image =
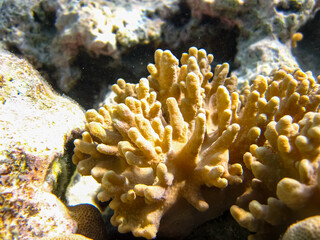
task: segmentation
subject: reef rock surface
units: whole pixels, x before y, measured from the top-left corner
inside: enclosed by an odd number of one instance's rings
[[[2,50],[0,56],[0,168],[0,239],[29,239],[60,234],[69,234],[76,231],[76,224],[68,214],[66,208],[55,195],[51,193],[58,178],[67,177],[59,173],[65,172],[67,155],[65,153],[65,144],[81,131],[84,125],[84,115],[80,106],[71,100],[55,93],[39,74],[27,61],[20,59],[9,53]]]

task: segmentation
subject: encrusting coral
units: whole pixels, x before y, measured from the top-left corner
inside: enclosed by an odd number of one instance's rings
[[[107,236],[104,222],[101,214],[99,210],[94,206],[90,204],[79,204],[77,205],[71,206],[67,206],[69,215],[77,222],[77,229],[76,233],[87,237],[88,238],[96,240],[106,240]]]
[[[178,215],[174,210],[182,204],[200,212],[201,222],[220,215],[236,202],[236,198],[242,194],[244,199],[250,190],[252,177],[260,173],[261,182],[274,186],[280,181],[280,199],[284,201],[281,206],[288,203],[296,209],[304,204],[317,190],[309,185],[316,186],[317,148],[317,111],[320,99],[317,94],[319,85],[310,73],[284,68],[275,71],[271,77],[258,76],[251,85],[245,84],[241,90],[237,90],[237,78],[232,75],[228,77],[229,65],[225,63],[216,67],[213,75],[210,65],[213,59],[212,55],[192,47],[189,52],[182,55],[180,62],[168,51],[156,50],[155,55],[155,64],[148,64],[149,77],[141,79],[138,84],[130,84],[121,79],[111,88],[116,95],[113,102],[100,108],[98,113],[95,109],[86,112],[87,125],[81,139],[76,140],[73,160],[81,174],[93,176],[102,185],[102,190],[98,195],[99,200],[106,202],[112,199],[109,206],[115,211],[111,222],[121,232],[131,232],[136,236],[140,236],[150,239],[155,237],[157,233],[167,222],[174,223],[171,228],[181,228],[180,231],[190,230],[190,225],[180,223],[197,217],[193,213],[186,216],[185,209]],[[232,214],[239,223],[253,231],[260,231],[245,224],[249,213],[237,206],[232,206]],[[286,197],[291,185],[309,193],[303,200],[297,203],[291,200],[292,196],[302,196],[296,191],[289,192],[290,198]],[[269,157],[273,163],[269,167],[257,164]],[[291,152],[295,140],[300,133],[298,151]],[[302,164],[293,164],[299,155],[304,154]],[[285,157],[289,160],[275,163],[278,154]],[[269,171],[275,168],[270,178],[265,176],[263,171]],[[297,177],[300,173],[302,184],[296,180],[282,177]],[[256,185],[257,180],[253,179],[252,187]],[[170,215],[174,220],[170,222]]]
[[[316,215],[305,219],[294,224],[289,227],[283,237],[282,240],[316,240],[320,238],[320,216]]]
[[[90,204],[80,204],[72,206],[67,206],[68,210],[68,213],[73,220],[77,223],[76,233],[66,234],[61,234],[56,236],[48,237],[44,237],[40,239],[44,240],[92,240],[90,239],[99,240],[106,240],[108,239],[105,227],[104,221],[100,212],[96,207]]]

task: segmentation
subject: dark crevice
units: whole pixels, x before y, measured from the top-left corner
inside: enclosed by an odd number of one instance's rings
[[[295,0],[291,0],[289,1],[283,1],[279,2],[276,6],[276,10],[279,12],[285,12],[292,13],[299,12],[301,10],[302,6],[302,4]]]
[[[185,25],[190,21],[191,17],[191,11],[189,7],[186,3],[182,1],[182,2],[179,3],[179,11],[168,18],[166,20],[167,22],[172,24],[176,27],[179,28]]]
[[[39,4],[35,6],[32,10],[32,14],[34,21],[40,24],[41,28],[45,30],[45,31],[49,31],[53,29],[55,29],[56,15],[56,11],[52,9],[46,9],[46,7],[43,2],[40,2]]]
[[[6,49],[13,54],[18,56],[22,56],[24,54],[20,51],[19,47],[14,44],[6,44]]]
[[[110,90],[111,85],[115,83],[120,77],[131,83],[137,83],[142,78],[148,76],[147,65],[151,62],[153,62],[153,57],[155,49],[153,43],[148,45],[138,45],[123,53],[120,61],[109,56],[100,56],[97,58],[91,56],[84,50],[79,52],[76,58],[73,62],[72,65],[80,69],[81,73],[81,77],[71,91],[67,93],[68,96],[74,99],[82,106],[86,109],[92,108],[96,108],[98,103],[103,101],[106,93]]]
[[[311,70],[315,76],[320,74],[319,64],[320,66],[320,40],[319,42],[320,36],[320,28],[317,26],[320,26],[320,11],[318,11],[313,19],[311,19],[297,31],[303,33],[303,40],[297,43],[297,48],[293,49],[293,53],[297,60],[301,68],[305,71]]]
[[[214,66],[224,62],[228,62],[233,70],[235,66],[234,61],[237,51],[237,41],[240,33],[239,28],[235,25],[232,26],[224,24],[219,18],[214,18],[207,16],[203,16],[201,23],[194,21],[183,29],[177,29],[169,25],[164,25],[163,30],[163,43],[159,45],[160,48],[165,49],[170,49],[179,60],[182,53],[187,52],[189,48],[194,46],[200,49],[202,48],[206,50],[208,54],[210,53],[214,55],[214,60],[212,64]],[[173,39],[170,35],[174,35]]]
[[[71,65],[81,70],[81,76],[76,85],[67,94],[68,96],[77,101],[80,105],[86,109],[92,108],[95,102],[97,102],[100,95],[100,90],[102,87],[104,82],[110,81],[109,77],[110,73],[106,67],[108,62],[111,60],[111,57],[101,56],[98,58],[94,58],[89,55],[86,51],[82,49],[79,52],[76,58]]]

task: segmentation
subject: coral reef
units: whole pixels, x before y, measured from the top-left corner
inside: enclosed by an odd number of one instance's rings
[[[82,175],[92,175],[101,185],[103,191],[97,195],[102,202],[111,200],[110,207],[115,211],[111,221],[122,232],[132,231],[135,236],[154,238],[159,228],[160,220],[164,218],[160,226],[160,232],[164,224],[181,222],[185,219],[195,218],[196,214],[177,214],[180,204],[210,214],[201,216],[215,218],[229,207],[231,202],[247,188],[242,198],[248,199],[252,180],[252,196],[259,182],[273,192],[278,184],[277,193],[280,199],[270,198],[270,205],[277,207],[282,220],[287,216],[284,208],[303,209],[292,218],[295,219],[315,212],[303,208],[310,199],[315,205],[317,197],[318,127],[319,85],[310,72],[305,73],[298,69],[294,70],[284,67],[274,71],[269,77],[257,76],[252,85],[245,84],[241,90],[237,90],[237,80],[235,76],[227,77],[229,66],[225,63],[216,67],[214,76],[210,68],[213,56],[195,48],[190,48],[188,53],[182,55],[180,62],[168,51],[156,50],[155,55],[155,64],[148,64],[149,77],[141,79],[138,84],[130,84],[121,79],[112,88],[115,94],[114,101],[97,110],[88,110],[86,114],[87,124],[81,140],[76,140],[73,161]],[[269,221],[271,213],[276,213],[273,209],[267,215],[269,207],[265,207],[253,200],[254,211],[251,215],[235,205],[231,208],[231,212],[237,221],[251,231],[261,231],[256,222],[264,224],[262,220]],[[268,196],[268,192],[261,192],[263,196]],[[168,231],[171,236],[176,233]],[[282,213],[279,206],[283,207]]]
[[[58,198],[67,199],[73,204],[85,202],[97,204],[93,197],[100,189],[84,178],[81,186],[91,188],[89,192],[73,196],[80,186],[71,184],[67,194],[65,193],[71,174],[66,145],[85,128],[81,140],[76,140],[73,160],[82,175],[91,175],[103,189],[97,196],[103,201],[110,201],[115,213],[111,220],[120,232],[133,232],[135,236],[154,238],[156,234],[174,237],[186,235],[194,227],[211,218],[217,218],[231,207],[231,214],[240,224],[255,234],[252,238],[281,236],[291,224],[288,232],[301,231],[309,224],[318,226],[312,215],[320,214],[316,203],[319,199],[318,152],[319,124],[319,77],[315,79],[310,72],[303,72],[298,66],[318,74],[317,40],[320,3],[315,0],[275,0],[271,1],[237,0],[120,0],[106,1],[28,0],[0,1],[0,46],[26,58],[48,79],[65,92],[78,88],[70,95],[86,107],[95,107],[107,90],[105,86],[121,74],[128,82],[121,79],[113,86],[114,100],[109,101],[97,111],[89,110],[85,117],[81,109],[70,100],[53,92],[51,88],[29,64],[1,50],[0,57],[0,127],[4,132],[0,139],[0,214],[0,238],[61,237],[76,238],[76,224]],[[178,60],[168,51],[156,50],[154,63],[147,66],[150,76],[135,84],[150,53],[160,46],[178,53],[191,46],[203,47],[216,53],[215,58],[203,50],[192,48]],[[210,66],[225,61],[231,64],[218,64],[213,75]]]
[[[187,0],[192,12],[193,16],[200,19],[208,16],[221,19],[225,25],[236,25],[239,29],[240,33],[237,42],[237,52],[235,56],[235,63],[239,66],[235,73],[238,77],[239,83],[247,80],[252,81],[258,75],[269,75],[273,69],[277,68],[284,64],[291,67],[296,67],[298,66],[291,52],[291,38],[298,30],[302,26],[306,23],[308,19],[312,18],[319,8],[317,1],[313,0],[292,1],[290,0],[256,1],[248,0],[229,0],[225,1],[213,0],[208,1],[202,0]]]
[[[260,32],[275,34],[283,42],[290,38],[293,33],[297,32],[298,28],[306,22],[310,16],[314,13],[317,1],[311,0],[276,0],[259,2],[251,0],[227,0],[223,1],[219,0],[187,0],[192,10],[192,14],[198,17],[202,17],[206,15],[213,17],[222,17],[226,23],[242,25],[243,28],[247,28],[247,31],[256,36],[263,36]],[[254,24],[257,31],[253,33]]]
[[[40,76],[27,61],[20,59],[9,53],[1,50],[0,55],[0,127],[1,131],[0,146],[0,239],[28,239],[59,234],[68,234],[76,231],[76,224],[68,214],[67,209],[51,191],[54,187],[55,179],[59,178],[59,172],[63,171],[67,175],[67,168],[59,169],[55,163],[64,161],[67,156],[65,152],[65,144],[73,140],[76,135],[80,135],[81,130],[84,126],[84,112],[76,103],[65,97],[57,94],[51,88]]]
[[[32,62],[51,81],[63,91],[79,101],[85,108],[91,108],[102,100],[107,84],[111,83],[118,75],[126,73],[125,77],[132,82],[142,76],[144,63],[152,60],[147,59],[156,48],[169,48],[173,51],[179,53],[192,46],[203,48],[215,53],[215,64],[226,61],[230,63],[232,69],[237,68],[238,81],[253,80],[257,74],[269,75],[272,69],[278,68],[282,63],[294,68],[298,66],[291,50],[290,39],[302,25],[311,20],[319,9],[319,4],[314,0],[301,0],[297,1],[285,0],[262,1],[244,0],[168,0],[164,1],[146,0],[127,1],[123,0],[106,1],[102,0],[97,1],[85,0],[77,1],[55,0],[39,0],[29,1],[14,0],[3,1],[0,10],[0,41],[6,49],[22,55]],[[299,54],[299,58],[305,58],[306,52],[315,52],[308,44]],[[317,24],[315,21],[310,27],[316,31]],[[306,70],[313,64],[305,61]],[[84,94],[83,89],[90,90],[89,94]],[[309,62],[319,62],[315,56],[315,61]],[[107,77],[101,79],[101,74]]]
[[[276,69],[284,65],[293,69],[299,66],[295,58],[292,54],[291,49],[286,45],[280,42],[274,35],[270,37],[266,37],[250,43],[246,41],[239,43],[239,47],[243,49],[237,54],[236,61],[240,63],[240,68],[234,71],[235,75],[239,76],[238,79],[239,83],[244,83],[242,82],[248,81],[252,82],[257,75],[261,75],[266,76],[270,75],[273,69]]]
[[[131,2],[130,6],[126,1],[115,3],[107,1],[84,1],[77,3],[68,4],[63,1],[57,1],[58,7],[55,25],[57,29],[58,33],[53,41],[53,45],[56,52],[52,52],[53,61],[58,64],[59,69],[64,70],[61,74],[59,85],[63,90],[68,91],[80,76],[80,71],[71,67],[72,60],[78,53],[81,47],[85,49],[90,53],[96,56],[105,55],[115,58],[119,58],[121,52],[138,44],[146,44],[160,37],[160,27],[163,22],[160,18],[156,19],[149,18],[146,14],[149,11],[155,11],[160,2],[157,2],[151,7],[147,0],[142,6],[140,2]],[[68,74],[69,70],[74,70]]]
[[[1,19],[0,30],[3,34],[1,40],[5,42],[9,48],[13,48],[28,57],[37,67],[45,66],[56,69],[57,84],[61,90],[68,92],[81,77],[81,69],[74,64],[74,60],[81,50],[86,50],[94,59],[100,55],[109,56],[115,59],[119,58],[121,53],[139,44],[144,45],[160,38],[161,26],[164,22],[162,18],[170,11],[174,10],[176,0],[158,1],[130,1],[130,5],[126,0],[108,1],[101,0],[97,1],[85,0],[80,1],[52,0],[25,1],[15,0],[9,2],[5,1],[1,7]]]

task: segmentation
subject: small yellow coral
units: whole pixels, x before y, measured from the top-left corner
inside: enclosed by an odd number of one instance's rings
[[[297,42],[301,41],[303,38],[303,34],[299,32],[295,33],[294,33],[291,38],[291,42],[292,48],[296,48],[297,46]]]

